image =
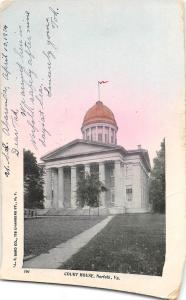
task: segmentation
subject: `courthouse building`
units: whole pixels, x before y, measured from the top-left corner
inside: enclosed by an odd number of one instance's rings
[[[88,110],[84,118],[81,129],[82,135],[82,139],[77,139],[66,144],[42,157],[43,165],[46,171],[45,180],[45,208],[57,211],[63,213],[63,211],[82,212],[77,204],[77,183],[81,173],[85,174],[93,172],[97,172],[100,180],[106,188],[106,191],[100,193],[100,213],[114,214],[121,213],[141,213],[148,212],[152,209],[149,200],[149,180],[150,164],[148,152],[139,145],[136,150],[126,150],[123,146],[117,145],[117,135],[118,127],[113,112],[106,106],[101,101],[97,101],[95,105]]]

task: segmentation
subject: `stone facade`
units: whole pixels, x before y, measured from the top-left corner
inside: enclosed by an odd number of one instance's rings
[[[99,180],[106,186],[107,191],[100,193],[100,203],[102,208],[107,208],[109,213],[137,213],[150,211],[148,188],[149,182],[149,171],[148,160],[145,159],[146,150],[139,149],[131,153],[119,146],[108,146],[82,140],[77,140],[48,155],[43,157],[45,172],[45,208],[53,208],[58,209],[67,208],[76,209],[77,205],[76,201],[77,197],[76,190],[79,177],[81,172],[85,173],[89,173],[97,171],[99,175]],[[68,154],[69,147],[69,156]]]
[[[83,139],[75,140],[53,151],[41,158],[43,162],[43,166],[45,170],[45,208],[52,208],[58,210],[66,209],[77,210],[77,184],[81,173],[86,173],[97,172],[99,179],[106,187],[106,191],[100,194],[100,202],[101,208],[111,214],[124,213],[141,213],[148,212],[152,209],[149,200],[149,181],[150,163],[147,150],[139,148],[135,150],[127,150],[122,147],[117,145],[117,134],[118,128],[112,111],[101,102],[99,100],[86,114],[81,128]]]

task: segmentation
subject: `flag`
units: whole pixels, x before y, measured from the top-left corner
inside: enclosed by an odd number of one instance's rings
[[[110,81],[98,81],[99,84],[103,84],[108,82]]]

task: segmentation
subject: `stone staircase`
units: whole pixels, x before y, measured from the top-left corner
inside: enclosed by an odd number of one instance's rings
[[[89,213],[89,208],[73,208],[75,209],[69,208],[58,208],[60,209],[50,208],[52,209],[48,209],[48,211],[43,215],[48,216],[88,216],[90,212],[90,215],[98,215],[98,208],[91,208]],[[110,213],[108,208],[104,208],[100,207],[99,210],[99,215],[109,215]]]

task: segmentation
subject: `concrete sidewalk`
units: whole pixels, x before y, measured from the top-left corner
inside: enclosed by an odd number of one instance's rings
[[[63,243],[62,243],[49,251],[48,253],[42,254],[38,256],[28,260],[24,262],[23,267],[26,268],[55,269],[59,268],[61,265],[75,254],[83,247],[98,233],[110,222],[113,217],[114,216],[108,216],[107,218],[95,225],[91,228],[83,232]]]

